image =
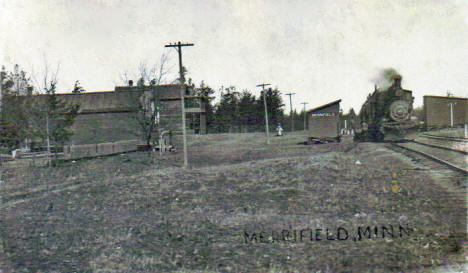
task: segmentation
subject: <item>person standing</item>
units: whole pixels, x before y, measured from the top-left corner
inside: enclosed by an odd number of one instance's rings
[[[282,134],[283,128],[282,128],[280,123],[278,123],[277,130],[277,136],[282,136]]]

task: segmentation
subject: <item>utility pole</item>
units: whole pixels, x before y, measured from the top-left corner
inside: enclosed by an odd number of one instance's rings
[[[184,167],[188,166],[187,152],[186,129],[186,119],[185,108],[184,95],[185,97],[184,86],[185,80],[183,68],[182,63],[182,47],[188,46],[192,46],[195,44],[189,43],[182,44],[179,40],[179,42],[173,44],[165,45],[165,47],[174,47],[178,51],[179,61],[180,86],[180,90],[182,114],[182,120],[183,142],[184,163]]]
[[[49,115],[48,110],[45,111],[46,127],[46,131],[47,139],[46,137],[47,148],[47,152],[50,153],[51,153],[50,139],[49,124]]]
[[[306,110],[306,104],[309,104],[306,102],[305,102],[300,103],[304,105],[304,111],[303,109],[304,113],[304,131],[306,131],[306,121],[307,117]]]
[[[1,112],[2,105],[3,89],[3,74],[2,72],[4,71],[0,71],[0,114]]]
[[[3,88],[3,71],[0,71],[0,126],[3,122],[3,121],[1,117],[2,109]],[[3,160],[2,153],[0,150],[0,188],[3,183]],[[0,195],[0,209],[2,205],[2,200]]]
[[[264,108],[265,114],[266,130],[267,140],[267,144],[270,144],[269,133],[268,119],[268,115],[266,99],[265,86],[267,86],[271,84],[263,83],[261,84],[257,85],[257,87],[262,87],[263,96],[264,98]]]
[[[453,129],[454,125],[454,104],[455,106],[456,102],[451,102],[449,103],[450,107],[450,118],[451,126]]]
[[[294,130],[294,119],[293,115],[292,100],[292,95],[295,95],[295,93],[289,93],[284,95],[290,96],[289,97],[290,99],[290,110],[291,126],[291,132],[295,131]]]

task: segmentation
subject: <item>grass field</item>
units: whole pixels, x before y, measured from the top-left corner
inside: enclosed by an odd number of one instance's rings
[[[4,183],[1,190],[2,202],[0,229],[0,264],[4,272],[316,272],[425,272],[452,264],[465,263],[466,219],[465,190],[439,172],[418,165],[379,144],[367,143],[354,144],[348,139],[340,143],[307,146],[296,144],[305,140],[303,134],[272,138],[272,144],[266,146],[264,134],[245,134],[192,136],[189,145],[189,169],[180,168],[181,154],[169,154],[153,162],[148,153],[136,153],[70,162],[54,168],[27,168],[5,170]]]

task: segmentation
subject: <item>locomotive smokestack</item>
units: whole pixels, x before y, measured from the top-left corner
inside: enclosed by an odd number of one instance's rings
[[[402,77],[400,75],[396,75],[392,77],[393,79],[393,87],[395,87],[401,89],[401,83]]]

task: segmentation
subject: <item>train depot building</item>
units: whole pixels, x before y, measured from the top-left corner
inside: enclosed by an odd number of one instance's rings
[[[340,141],[340,105],[341,99],[340,99],[307,111],[308,125],[308,143],[324,143],[332,141]]]

